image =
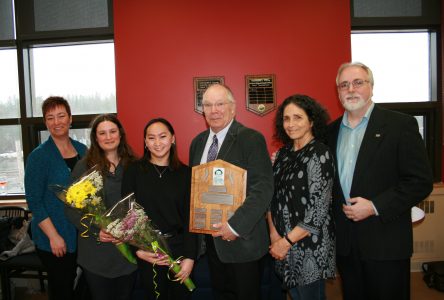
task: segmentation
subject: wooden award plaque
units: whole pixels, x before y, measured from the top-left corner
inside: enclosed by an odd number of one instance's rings
[[[208,163],[196,166],[192,168],[191,194],[190,207],[190,221],[189,228],[190,232],[210,234],[215,231],[212,226],[217,223],[226,222],[243,202],[246,196],[246,187],[247,171],[241,168],[219,159]]]

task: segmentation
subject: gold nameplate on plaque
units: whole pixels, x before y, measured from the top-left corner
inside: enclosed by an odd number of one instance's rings
[[[189,228],[190,232],[211,234],[215,231],[213,224],[225,222],[233,215],[236,210],[244,202],[246,195],[246,187],[247,171],[241,168],[222,160],[216,160],[211,162],[193,167],[192,170],[191,196],[190,205],[190,221]]]

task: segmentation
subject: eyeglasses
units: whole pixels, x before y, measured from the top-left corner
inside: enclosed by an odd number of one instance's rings
[[[350,88],[350,84],[356,89],[361,88],[365,83],[369,83],[369,81],[368,80],[356,79],[351,82],[346,81],[339,83],[338,88],[340,90],[345,91],[343,90],[347,90]]]
[[[213,106],[214,107],[218,110],[222,109],[224,106],[225,105],[229,103],[230,102],[217,102],[213,104],[209,103],[204,103],[202,104],[204,109],[206,110],[210,110]]]

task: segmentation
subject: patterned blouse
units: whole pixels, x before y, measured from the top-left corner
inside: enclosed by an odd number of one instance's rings
[[[310,232],[310,234],[292,246],[284,260],[276,261],[276,271],[283,281],[284,288],[288,289],[308,284],[321,279],[332,278],[335,274],[335,247],[334,228],[331,209],[333,180],[335,172],[333,158],[327,146],[320,142],[313,140],[298,151],[293,151],[291,146],[284,146],[278,152],[274,166],[275,190],[270,208],[274,224],[278,233],[282,236],[291,231],[294,227],[298,226]]]

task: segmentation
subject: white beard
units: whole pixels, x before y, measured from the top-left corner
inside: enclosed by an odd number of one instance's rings
[[[345,109],[345,110],[353,112],[361,109],[365,107],[369,101],[371,99],[370,98],[366,100],[359,96],[360,95],[348,94],[342,99],[341,100],[342,104]],[[357,99],[357,101],[355,102],[349,102],[350,98]]]

